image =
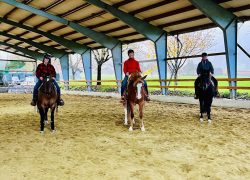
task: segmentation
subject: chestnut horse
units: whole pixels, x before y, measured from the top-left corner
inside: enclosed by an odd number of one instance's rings
[[[139,115],[141,123],[140,124],[141,131],[145,131],[145,129],[143,119],[143,111],[145,104],[145,97],[144,78],[145,80],[146,76],[143,77],[137,72],[130,74],[128,81],[127,92],[127,96],[126,96],[124,104],[125,120],[124,124],[127,125],[128,125],[128,118],[130,123],[129,131],[133,131],[133,126],[135,123],[134,119],[134,115],[135,105],[138,104],[139,108]]]
[[[48,120],[47,115],[49,108],[51,111],[51,129],[53,133],[55,129],[54,122],[54,114],[55,110],[57,107],[57,102],[58,96],[55,85],[54,85],[52,77],[45,77],[43,81],[43,83],[40,88],[38,94],[37,108],[38,108],[40,115],[40,131],[43,135],[44,131],[44,127],[47,122],[48,124]]]

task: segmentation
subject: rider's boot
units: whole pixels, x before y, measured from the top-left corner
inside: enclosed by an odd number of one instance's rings
[[[220,97],[219,90],[218,92],[218,87],[216,87],[215,90],[215,97]]]
[[[30,104],[33,106],[36,106],[37,102],[37,98],[38,100],[37,95],[34,95],[32,100]]]
[[[146,101],[150,101],[149,95],[147,91],[145,89],[145,99]]]
[[[57,105],[59,106],[63,106],[64,104],[64,102],[61,98],[59,94],[57,101]]]

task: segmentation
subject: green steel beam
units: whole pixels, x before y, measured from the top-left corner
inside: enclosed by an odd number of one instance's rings
[[[110,48],[108,49],[113,49],[120,41],[116,39],[99,32],[97,32],[93,30],[86,27],[80,25],[76,23],[72,22],[60,17],[49,13],[38,9],[33,7],[19,2],[15,0],[0,0],[0,2],[3,2],[11,5],[16,7],[30,12],[34,14],[39,15],[44,17],[55,21],[68,26],[81,33],[87,36],[92,39],[96,42],[99,43],[105,47]]]
[[[15,22],[5,18],[0,17],[0,22],[3,22],[10,25],[24,29],[41,35],[46,37],[64,46],[69,49],[70,49],[75,52],[81,54],[87,51],[91,47],[77,43],[61,37],[53,35],[53,34],[42,31],[26,25]]]
[[[236,17],[233,13],[225,9],[221,6],[217,4],[212,0],[189,0],[194,6],[204,13],[207,17],[221,28],[224,29],[226,29]]]
[[[24,57],[31,59],[35,59],[33,57],[27,56],[27,55],[16,52],[12,52],[4,49],[0,49],[0,51],[2,51],[13,54]]]
[[[60,58],[66,54],[68,53],[63,50],[60,50],[52,47],[46,46],[40,43],[37,43],[28,39],[25,39],[18,36],[12,35],[2,31],[0,31],[0,35],[21,41],[31,45],[45,52],[50,54],[55,57]]]
[[[155,42],[166,32],[160,28],[156,27],[151,24],[136,17],[127,13],[99,0],[84,0],[100,8],[105,10],[121,20],[133,28],[138,32],[154,42]]]
[[[17,46],[4,42],[1,42],[0,40],[0,45],[2,45],[10,47],[25,54],[34,58],[35,59],[43,59],[43,57],[44,55],[38,52],[32,51],[25,48],[24,48]]]

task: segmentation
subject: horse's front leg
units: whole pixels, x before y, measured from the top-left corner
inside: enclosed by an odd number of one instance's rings
[[[39,109],[40,119],[40,133],[42,133],[43,135],[44,131],[44,124],[45,110],[44,109],[40,107]]]
[[[133,127],[134,123],[133,124],[134,120],[134,103],[130,103],[130,119],[129,117],[130,121],[130,124],[129,131],[133,131]]]
[[[127,100],[124,104],[124,117],[125,115],[124,120],[124,125],[128,125],[128,106],[127,108],[128,105]]]
[[[54,117],[55,107],[51,109],[51,129],[53,133],[55,129],[54,122]]]
[[[143,111],[144,107],[144,103],[145,102],[139,104],[139,115],[141,123],[140,123],[141,125],[140,129],[141,127],[141,131],[145,131],[145,129],[143,119]]]
[[[213,96],[209,97],[208,96],[207,103],[207,113],[208,119],[208,123],[211,123],[212,122],[211,117],[211,107],[213,99]]]
[[[45,108],[44,124],[46,124],[44,125],[48,124],[48,115],[47,115],[49,108]]]
[[[203,106],[203,99],[201,98],[199,98],[200,106],[200,122],[202,123],[204,121],[203,116],[204,109]]]

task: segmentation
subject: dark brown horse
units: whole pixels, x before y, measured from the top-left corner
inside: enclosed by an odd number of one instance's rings
[[[54,114],[55,110],[57,107],[57,102],[58,96],[55,85],[54,86],[52,77],[46,77],[43,79],[43,83],[40,88],[38,94],[37,108],[38,108],[40,115],[40,132],[43,133],[44,133],[44,126],[47,122],[48,124],[48,119],[47,115],[49,108],[51,111],[51,129],[53,133],[55,129],[54,122]]]
[[[139,116],[141,121],[140,125],[141,131],[145,131],[145,129],[143,119],[143,111],[145,104],[145,98],[144,79],[147,77],[145,76],[143,77],[137,72],[130,74],[128,82],[127,92],[128,91],[126,100],[124,104],[125,118],[125,120],[124,124],[127,125],[128,123],[128,118],[130,123],[129,131],[133,131],[133,126],[135,123],[134,119],[134,115],[135,105],[138,104],[139,108]]]

